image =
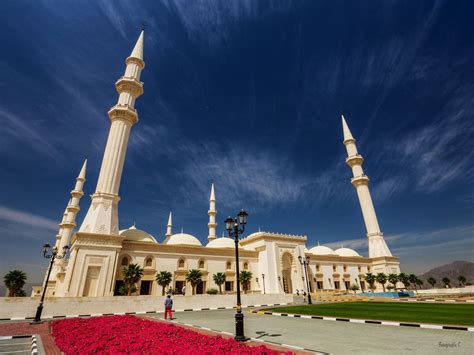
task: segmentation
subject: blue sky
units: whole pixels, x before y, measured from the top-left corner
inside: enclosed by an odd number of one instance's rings
[[[215,182],[220,235],[225,217],[244,207],[250,213],[248,231],[264,230],[308,235],[310,247],[317,243],[351,247],[367,255],[365,229],[355,191],[350,183],[351,170],[346,166],[340,115],[343,111],[365,161],[364,170],[371,179],[371,191],[382,230],[393,253],[400,256],[404,272],[420,272],[452,260],[472,260],[474,253],[473,193],[474,125],[474,43],[472,39],[472,1],[365,2],[277,1],[88,1],[10,1],[3,4],[0,16],[0,135],[0,184],[3,188],[0,197],[0,274],[17,267],[27,271],[32,282],[40,281],[46,265],[39,248],[46,242],[52,242],[84,157],[89,159],[87,179],[78,222],[82,221],[95,187],[109,126],[106,112],[118,99],[113,83],[124,73],[124,60],[131,51],[142,22],[146,23],[144,84],[146,93],[136,101],[140,122],[133,127],[121,185],[120,222],[121,229],[134,223],[162,241],[169,211],[173,211],[175,232],[182,228],[205,242],[210,184]]]

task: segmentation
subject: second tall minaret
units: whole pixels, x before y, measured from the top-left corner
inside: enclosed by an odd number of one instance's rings
[[[364,159],[358,152],[355,143],[356,141],[353,137],[345,120],[344,116],[342,116],[342,121],[344,138],[343,142],[346,148],[348,157],[346,159],[346,163],[351,167],[353,174],[351,181],[357,192],[367,232],[368,241],[369,257],[392,256],[392,255],[383,237],[383,234],[380,229],[373,204],[368,186],[369,182],[369,178],[364,173],[362,167]]]
[[[138,122],[138,114],[134,107],[136,98],[143,94],[143,84],[140,80],[140,76],[145,64],[143,58],[144,31],[142,31],[131,54],[125,61],[126,65],[125,73],[115,84],[119,96],[117,104],[111,108],[108,113],[111,123],[110,129],[101,167],[96,190],[92,197],[91,205],[80,228],[80,232],[118,235],[119,230],[118,221],[118,215],[119,189],[130,132],[133,125]]]

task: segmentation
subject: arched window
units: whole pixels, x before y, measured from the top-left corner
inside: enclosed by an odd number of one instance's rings
[[[361,272],[361,266],[359,264],[358,268],[358,272]]]
[[[226,264],[226,268],[227,270],[231,270],[231,263],[229,260]]]
[[[129,263],[128,257],[126,256],[124,256],[121,261],[121,266],[127,266]]]
[[[320,264],[316,264],[316,271],[319,272],[320,270]]]
[[[198,268],[200,269],[204,269],[205,268],[205,264],[204,260],[199,260],[198,264]]]
[[[346,271],[347,273],[347,265],[344,265],[343,269],[345,273]]]
[[[248,264],[246,261],[243,265],[243,269],[246,270],[248,270]]]
[[[149,257],[145,260],[145,267],[152,267],[152,259],[153,258]]]
[[[337,270],[337,266],[335,265],[333,265],[333,272],[336,272]]]
[[[183,268],[185,267],[185,263],[184,259],[180,259],[178,263],[178,268]]]

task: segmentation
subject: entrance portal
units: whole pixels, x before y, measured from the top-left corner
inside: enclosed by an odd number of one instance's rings
[[[282,269],[281,274],[282,272],[283,289],[285,293],[293,293],[292,286],[291,272],[292,270],[292,258],[291,254],[287,253],[285,253],[282,257]]]

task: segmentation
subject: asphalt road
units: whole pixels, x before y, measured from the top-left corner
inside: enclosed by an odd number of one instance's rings
[[[340,322],[311,319],[279,317],[275,316],[251,314],[248,310],[244,310],[245,320],[245,335],[249,337],[321,351],[334,354],[461,354],[474,354],[474,332],[447,330],[437,330]],[[234,333],[234,310],[219,310],[217,311],[199,311],[174,313],[176,320],[181,322],[231,333]]]

